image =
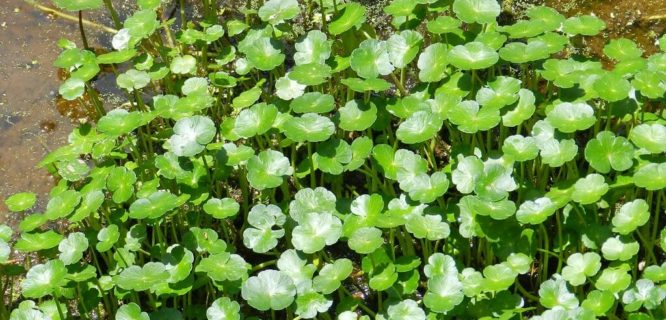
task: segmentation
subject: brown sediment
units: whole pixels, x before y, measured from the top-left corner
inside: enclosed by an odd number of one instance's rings
[[[644,0],[638,1],[630,0],[513,0],[513,10],[517,16],[527,8],[534,5],[546,5],[554,8],[566,16],[585,15],[595,15],[606,22],[607,27],[599,36],[591,37],[584,37],[582,49],[584,54],[597,56],[603,58],[603,48],[610,39],[625,38],[630,39],[638,44],[647,56],[659,51],[656,41],[666,30],[666,19],[659,18],[666,15],[666,2],[662,0]]]
[[[22,0],[5,0],[0,8],[0,51],[2,52],[0,62],[0,223],[8,223],[14,227],[21,217],[9,212],[4,204],[4,199],[14,193],[25,191],[37,192],[38,196],[37,212],[42,210],[47,200],[47,194],[55,181],[46,170],[35,167],[46,153],[66,143],[67,137],[72,128],[72,123],[77,123],[88,114],[80,105],[65,106],[61,103],[54,103],[57,99],[60,82],[66,74],[51,65],[62,49],[56,47],[59,39],[66,38],[81,46],[77,24],[42,12]],[[100,47],[107,47],[109,40],[108,36],[92,30],[87,30],[90,43]],[[108,23],[100,17],[92,16],[97,20]],[[101,10],[96,15],[104,14]],[[46,1],[38,1],[44,5]]]

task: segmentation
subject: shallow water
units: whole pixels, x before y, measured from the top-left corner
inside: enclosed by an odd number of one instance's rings
[[[648,55],[659,51],[656,41],[666,30],[666,0],[536,0],[556,9],[567,16],[587,14],[592,14],[598,16],[606,22],[607,28],[599,36],[585,39],[586,54],[601,55],[604,45],[611,39],[624,37],[635,41]]]
[[[3,0],[0,9],[0,222],[15,222],[17,217],[9,213],[4,204],[4,199],[15,192],[30,191],[38,193],[39,204],[38,209],[43,207],[47,199],[46,194],[55,181],[45,169],[37,169],[36,165],[48,151],[66,143],[66,138],[74,123],[81,120],[80,112],[76,112],[77,104],[66,105],[58,102],[57,93],[60,81],[58,71],[52,64],[60,51],[56,44],[59,39],[66,38],[76,42],[81,47],[78,25],[74,22],[43,13],[21,0]],[[109,41],[107,36],[88,28],[89,43],[99,45]],[[51,6],[50,1],[40,1],[42,5]]]

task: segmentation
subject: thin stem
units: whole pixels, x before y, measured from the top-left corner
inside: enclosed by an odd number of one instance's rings
[[[40,10],[45,12],[73,22],[77,22],[80,20],[75,16],[73,16],[55,9],[41,5],[37,3],[33,0],[26,0],[26,4],[27,3]],[[118,32],[118,30],[90,21],[91,20],[81,19],[82,23],[87,26],[91,27],[96,28],[103,31],[114,34]]]
[[[308,158],[310,163],[310,171],[309,176],[310,174],[310,180],[311,188],[315,188],[316,186],[315,166],[313,158],[312,143],[307,143]]]
[[[78,15],[78,19],[79,29],[81,36],[84,48],[87,50],[91,49],[90,48],[87,39],[84,29],[83,24],[83,11],[81,10],[79,10]]]

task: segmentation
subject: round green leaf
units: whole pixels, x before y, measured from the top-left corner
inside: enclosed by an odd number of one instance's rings
[[[249,138],[266,133],[272,126],[278,114],[277,108],[273,104],[259,103],[247,109],[242,109],[235,119],[233,131],[240,137]]]
[[[60,242],[58,249],[60,252],[59,259],[66,265],[73,264],[77,262],[83,257],[83,253],[87,250],[89,244],[87,239],[83,233],[79,232],[75,232],[68,235],[68,237]]]
[[[50,260],[45,263],[32,266],[28,271],[21,283],[21,292],[24,297],[29,298],[40,298],[52,294],[57,290],[59,290],[68,283],[65,277],[67,274],[67,270],[64,264],[61,260]]]
[[[529,17],[531,21],[540,23],[541,26],[544,30],[553,31],[559,28],[566,18],[556,10],[550,7],[544,6],[535,6],[526,10],[525,14]]]
[[[450,50],[448,54],[448,61],[454,66],[462,70],[469,70],[484,69],[492,66],[498,62],[499,56],[497,52],[485,44],[478,42],[469,42],[464,45],[457,45]]]
[[[278,187],[283,183],[283,176],[288,176],[294,173],[288,158],[284,156],[281,152],[273,150],[265,150],[254,156],[248,161],[247,167],[248,171],[247,175],[247,179],[251,186],[259,190]]]
[[[613,231],[622,234],[629,234],[641,226],[647,223],[650,217],[649,206],[645,200],[641,199],[637,199],[630,202],[624,203],[616,212],[612,220],[613,227]]]
[[[222,297],[214,301],[210,307],[206,310],[206,314],[207,320],[240,320],[240,306],[237,302],[230,299],[226,297]]]
[[[434,43],[429,46],[423,51],[419,57],[417,65],[419,69],[419,80],[426,82],[436,82],[444,78],[447,74],[448,58],[447,60],[448,49],[447,45],[442,43]]]
[[[209,278],[215,281],[235,281],[247,277],[250,266],[239,254],[230,254],[227,252],[216,253],[202,259],[196,267],[194,271],[206,273]]]
[[[329,173],[334,175],[338,175],[342,173],[345,165],[351,162],[352,158],[352,152],[351,148],[347,142],[340,139],[334,138],[321,143],[317,148],[317,152],[314,153],[312,159],[315,164],[315,167],[324,172]]]
[[[297,81],[298,84],[314,86],[312,85],[318,85],[326,82],[331,75],[331,67],[325,64],[319,63],[311,63],[307,64],[303,64],[295,66],[287,75],[289,79]],[[297,96],[303,95],[302,93]]]
[[[328,30],[331,35],[339,35],[350,29],[355,26],[359,25],[365,21],[365,16],[366,10],[364,6],[360,4],[354,2],[350,2],[345,5],[339,12],[339,14],[329,23]]]
[[[299,142],[319,142],[327,140],[335,131],[335,124],[327,117],[312,113],[306,113],[299,117],[292,117],[283,124],[283,133],[291,140]]]
[[[241,294],[243,298],[247,301],[249,305],[256,309],[261,311],[272,310],[281,310],[290,306],[294,300],[296,289],[290,277],[282,272],[274,270],[263,270],[256,276],[251,277],[243,283]]]
[[[631,259],[635,255],[637,254],[640,248],[638,242],[634,241],[624,241],[620,239],[620,236],[616,236],[607,239],[603,244],[601,250],[605,259],[611,261],[617,260],[624,261]]]
[[[611,102],[619,101],[625,99],[629,96],[630,92],[632,89],[631,85],[629,81],[614,73],[607,73],[596,79],[593,85],[594,89],[601,99]]]
[[[556,105],[551,111],[547,113],[547,119],[551,125],[562,132],[566,133],[570,133],[581,130],[584,130],[592,126],[597,120],[594,114],[594,109],[586,103],[572,103],[565,102]]]
[[[314,189],[305,188],[298,191],[289,205],[289,214],[291,218],[300,223],[307,216],[316,213],[327,213],[336,214],[336,198],[334,194],[328,190],[322,187],[318,187]]]
[[[499,76],[486,87],[479,89],[476,96],[476,101],[482,106],[492,108],[499,109],[505,106],[510,105],[518,101],[519,97],[517,94],[519,92],[521,84],[520,80],[511,77]],[[527,92],[532,93],[528,89]]]
[[[113,278],[118,287],[126,290],[143,291],[147,290],[169,279],[169,273],[167,272],[164,264],[156,262],[149,262],[142,266],[133,265],[125,269],[118,275]]]
[[[661,153],[666,152],[666,126],[658,123],[648,124],[643,123],[633,127],[629,135],[629,139],[637,146],[646,150],[651,153]]]
[[[142,311],[140,307],[135,303],[133,302],[128,304],[122,305],[118,310],[115,316],[115,320],[150,320],[148,313]]]
[[[592,173],[594,174],[588,174],[585,178],[580,178],[574,185],[574,190],[572,194],[572,200],[573,200],[582,204],[589,204],[597,202],[609,189],[608,183],[607,185],[603,176],[598,174]]]
[[[377,78],[368,79],[352,78],[346,78],[341,80],[341,83],[356,92],[361,92],[372,91],[379,92],[388,90],[392,87],[390,83],[383,79]]]
[[[141,10],[135,12],[132,16],[127,18],[124,23],[124,28],[128,29],[131,37],[139,39],[148,37],[155,32],[160,25],[160,23],[157,19],[157,13],[153,10]]]
[[[173,59],[170,65],[170,69],[172,73],[179,74],[192,74],[196,73],[196,60],[193,56],[189,55],[182,56],[178,56]]]
[[[100,132],[105,133],[111,136],[118,136],[130,133],[137,128],[144,125],[152,119],[148,118],[143,114],[139,112],[129,112],[123,109],[114,109],[101,118],[97,123],[97,128]]]
[[[423,300],[424,305],[434,312],[439,313],[447,313],[462,302],[464,298],[462,283],[457,278],[457,271],[456,274],[451,274],[434,276],[430,276],[428,283],[427,290]]]
[[[427,26],[428,31],[435,34],[453,33],[457,33],[461,31],[460,26],[461,28],[462,22],[454,17],[448,16],[439,16],[434,20],[428,21]]]
[[[37,198],[35,193],[25,192],[17,193],[12,195],[5,200],[5,204],[10,211],[17,212],[24,211],[29,209],[33,207],[35,203]]]
[[[562,270],[562,277],[573,286],[578,286],[584,284],[587,278],[596,275],[601,267],[601,258],[597,253],[593,252],[581,253],[577,252],[567,257],[567,265]]]
[[[604,291],[608,291],[616,294],[628,288],[630,284],[632,279],[628,272],[626,265],[621,265],[618,267],[609,267],[603,270],[595,283],[595,287],[600,290]]]
[[[393,35],[387,40],[388,51],[390,62],[395,67],[401,69],[407,66],[417,55],[423,42],[423,38],[420,33],[410,30],[405,30],[401,32]]]
[[[64,99],[69,100],[75,100],[83,95],[85,91],[85,83],[82,79],[72,77],[72,78],[67,79],[64,83],[60,85],[59,89],[59,93]]]
[[[332,42],[328,40],[326,34],[318,30],[312,30],[307,33],[307,36],[295,44],[296,53],[294,53],[294,60],[297,65],[308,64],[312,63],[323,64],[330,57]]]
[[[642,56],[643,52],[633,41],[625,38],[620,38],[618,39],[612,39],[603,49],[604,54],[610,58],[616,61],[625,61],[634,59],[638,58]]]
[[[589,15],[582,15],[568,18],[563,24],[563,31],[568,34],[573,36],[578,34],[588,36],[592,36],[596,35],[601,31],[606,28],[605,22],[599,18],[595,16]]]
[[[382,236],[382,230],[372,227],[364,227],[356,230],[351,236],[348,241],[349,248],[360,254],[368,254],[374,252],[378,248],[384,243],[384,239]]]
[[[368,79],[377,77],[380,75],[388,75],[394,70],[394,66],[391,64],[386,42],[373,39],[367,39],[360,44],[358,48],[354,49],[351,55],[351,67],[360,77]]]
[[[507,157],[512,160],[520,162],[527,161],[534,159],[538,156],[539,150],[536,141],[533,137],[526,137],[519,135],[512,135],[505,139],[502,147],[502,151],[505,157]]]
[[[116,80],[117,85],[121,88],[126,89],[131,92],[134,90],[143,88],[147,86],[150,82],[150,77],[148,73],[144,71],[140,71],[133,69],[131,69],[119,75]]]
[[[499,49],[499,56],[506,61],[517,64],[523,64],[534,61],[541,60],[548,58],[550,54],[548,47],[544,42],[535,40],[526,44],[519,42],[512,42]]]
[[[493,23],[500,14],[501,8],[498,2],[494,0],[455,0],[453,3],[453,10],[459,19],[467,23],[477,23],[482,24]]]
[[[205,116],[193,116],[178,120],[173,129],[174,133],[169,140],[169,144],[172,152],[178,156],[190,157],[196,155],[204,150],[206,144],[212,141],[216,133],[215,126],[212,120]]]
[[[617,137],[611,132],[607,131],[603,131],[597,134],[596,138],[589,141],[585,148],[585,158],[595,170],[601,173],[606,173],[610,172],[611,168],[616,171],[625,171],[633,166],[634,147],[627,139],[621,136]]]
[[[531,118],[534,113],[536,109],[535,104],[536,98],[534,94],[531,90],[521,88],[518,92],[519,100],[514,109],[508,111],[502,115],[502,122],[504,126],[510,127],[514,127],[519,125],[525,121]]]
[[[265,35],[260,29],[255,32],[250,32],[238,46],[238,50],[243,53],[250,64],[261,71],[270,71],[283,63],[285,59],[285,55],[281,51],[273,39]]]
[[[312,318],[316,317],[318,313],[324,313],[329,310],[333,303],[334,302],[318,292],[311,291],[299,294],[296,300],[297,307],[295,313],[299,316],[303,318]]]
[[[427,111],[417,111],[398,126],[398,129],[395,134],[398,139],[404,143],[409,144],[415,144],[429,140],[437,134],[442,126],[442,120],[437,116]]]
[[[339,288],[342,281],[349,277],[353,270],[353,265],[351,260],[344,258],[335,260],[333,263],[328,263],[323,266],[316,277],[313,280],[313,287],[315,290],[324,294],[330,294]]]
[[[496,126],[501,120],[499,109],[487,108],[480,108],[478,102],[471,100],[467,100],[461,102],[448,111],[448,118],[450,122],[457,125],[460,131],[471,134],[480,131],[486,131]]]
[[[543,222],[550,216],[554,214],[557,209],[556,205],[550,198],[546,197],[542,197],[534,200],[529,200],[522,203],[518,209],[516,213],[516,218],[520,223],[527,224],[539,224]]]
[[[292,111],[298,113],[327,113],[331,111],[335,108],[335,100],[333,96],[328,94],[324,94],[317,92],[308,92],[294,99],[290,104]]]
[[[114,224],[108,226],[101,229],[97,235],[97,240],[99,241],[96,245],[96,250],[100,252],[105,252],[111,249],[114,244],[119,240],[120,234],[118,226]]]
[[[648,190],[658,190],[666,188],[666,163],[650,163],[641,167],[635,172],[633,177],[633,181],[636,186],[644,188]]]
[[[262,21],[264,21],[274,25],[280,24],[286,20],[290,20],[296,17],[300,12],[299,4],[297,0],[270,0],[265,2],[261,8],[257,12]]]
[[[344,130],[349,131],[363,131],[371,127],[377,118],[377,108],[374,102],[370,101],[366,103],[360,100],[350,100],[345,105],[345,106],[339,109],[339,127]]]
[[[321,250],[326,246],[335,244],[341,235],[342,229],[342,225],[341,221],[330,213],[319,213],[313,212],[302,217],[299,221],[299,225],[294,228],[292,232],[292,243],[295,249],[311,254]]]

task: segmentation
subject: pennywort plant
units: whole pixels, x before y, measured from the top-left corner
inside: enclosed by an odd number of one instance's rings
[[[117,26],[112,51],[98,54],[65,40],[55,65],[70,73],[59,92],[65,100],[80,100],[98,113],[95,123],[78,126],[69,136],[69,144],[50,153],[39,163],[60,178],[43,209],[34,209],[36,195],[25,191],[4,200],[10,211],[26,215],[16,229],[0,225],[0,260],[4,303],[0,303],[0,317],[12,319],[342,319],[663,319],[666,315],[665,213],[666,201],[666,121],[663,114],[666,85],[666,52],[646,56],[631,39],[612,39],[604,49],[604,62],[576,55],[576,45],[604,29],[606,23],[591,14],[567,18],[548,7],[531,7],[522,21],[499,25],[500,5],[494,0],[393,0],[384,9],[392,30],[377,32],[361,4],[336,0],[283,0],[247,1],[245,8],[220,6],[221,1],[203,0],[200,7],[203,17],[189,21],[183,0],[172,14],[161,0],[138,0],[135,12],[121,21],[108,0],[55,0],[60,9],[78,11],[107,7]],[[93,83],[101,69],[112,71],[127,102],[114,108],[103,104]],[[65,223],[66,228],[53,228],[53,222]]]

